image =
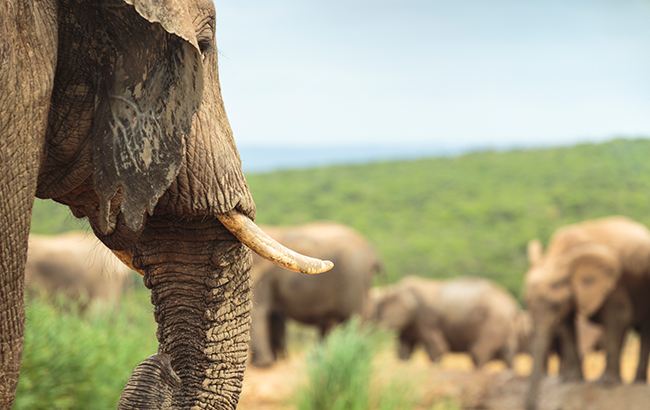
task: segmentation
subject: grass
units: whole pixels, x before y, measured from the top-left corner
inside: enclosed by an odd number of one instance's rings
[[[16,410],[61,409],[115,409],[122,390],[134,368],[145,358],[156,352],[157,342],[155,335],[156,325],[153,319],[152,309],[147,292],[137,291],[125,296],[119,305],[114,308],[94,306],[81,312],[79,306],[60,297],[53,300],[35,298],[28,301],[26,311],[26,330],[22,368],[15,402],[12,408]]]
[[[417,391],[418,379],[412,375],[406,377],[398,372],[394,374],[376,359],[379,352],[392,347],[393,337],[385,331],[366,324],[360,324],[359,320],[355,319],[335,328],[325,341],[314,349],[308,356],[306,370],[308,383],[304,386],[299,386],[295,395],[295,406],[297,410],[408,410],[417,408],[421,399]],[[446,403],[436,403],[436,409],[453,409]]]

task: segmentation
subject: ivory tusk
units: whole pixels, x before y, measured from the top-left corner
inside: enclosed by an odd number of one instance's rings
[[[252,250],[262,257],[277,265],[293,271],[310,274],[315,274],[325,272],[331,269],[334,264],[330,261],[325,261],[318,259],[305,256],[289,249],[280,244],[265,233],[250,219],[244,215],[236,211],[232,211],[227,213],[217,215],[217,217],[224,226],[238,239]]]
[[[132,262],[133,255],[129,251],[125,250],[120,251],[112,250],[111,250],[115,256],[117,256],[120,261],[130,268],[132,270],[136,272],[142,276],[144,276],[144,272],[141,270],[137,269],[133,267]]]

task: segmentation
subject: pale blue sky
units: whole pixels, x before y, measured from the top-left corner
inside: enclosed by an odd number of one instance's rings
[[[296,144],[303,147],[335,145],[394,144],[458,146],[490,146],[560,144],[588,140],[594,141],[619,136],[650,136],[650,0],[506,0],[496,1],[440,0],[311,0],[307,1],[215,0],[217,11],[217,42],[220,53],[221,85],[229,118],[239,146]]]

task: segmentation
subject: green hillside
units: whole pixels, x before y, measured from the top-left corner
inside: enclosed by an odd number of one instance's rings
[[[450,277],[467,274],[483,276],[500,282],[516,294],[520,294],[522,277],[527,269],[526,243],[537,236],[545,243],[556,228],[568,223],[615,214],[622,214],[650,225],[650,140],[617,140],[610,143],[543,150],[477,153],[454,158],[440,158],[406,162],[392,162],[355,166],[342,166],[302,171],[289,171],[247,176],[258,210],[258,222],[270,224],[290,224],[322,219],[334,220],[353,226],[369,237],[383,256],[390,280],[411,274],[432,277]]]
[[[430,277],[450,277],[467,274],[483,276],[498,281],[518,295],[521,289],[521,279],[527,268],[525,251],[528,240],[537,236],[545,243],[556,228],[568,223],[620,213],[650,226],[650,140],[617,140],[599,145],[588,144],[567,148],[502,152],[482,152],[457,157],[322,168],[246,175],[258,209],[257,222],[267,224],[293,224],[326,219],[351,225],[370,238],[384,258],[389,280],[393,281],[404,275],[413,274]],[[83,228],[65,208],[49,202],[39,201],[35,207],[33,232],[55,233],[70,225],[77,229]],[[45,217],[53,213],[57,216],[53,220]]]

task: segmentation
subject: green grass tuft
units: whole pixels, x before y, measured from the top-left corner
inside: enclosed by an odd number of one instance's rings
[[[367,327],[360,326],[356,319],[333,330],[324,343],[318,346],[308,358],[308,370],[309,386],[305,389],[301,389],[298,397],[297,410],[368,410],[370,378],[377,341],[373,337],[371,330]]]
[[[393,338],[385,331],[367,324],[361,324],[357,318],[335,328],[323,343],[318,346],[308,356],[306,373],[308,381],[306,386],[299,386],[295,398],[296,410],[406,410],[415,408],[419,399],[415,389],[417,380],[404,378],[397,374],[382,378],[374,377],[384,369],[375,360],[377,353],[391,346]]]

